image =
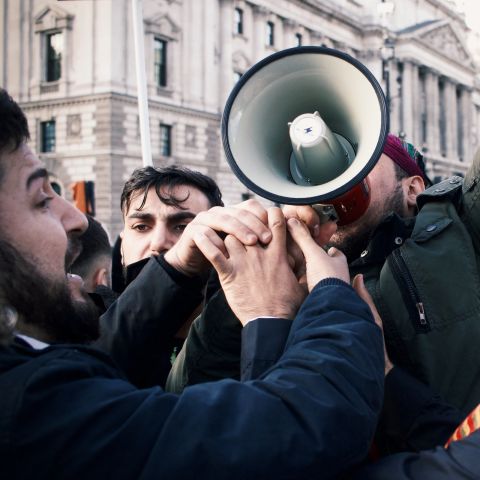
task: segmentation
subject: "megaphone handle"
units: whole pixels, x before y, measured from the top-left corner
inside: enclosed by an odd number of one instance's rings
[[[333,205],[323,204],[313,204],[312,207],[319,216],[320,224],[322,225],[330,221],[337,222],[339,218],[337,213]]]

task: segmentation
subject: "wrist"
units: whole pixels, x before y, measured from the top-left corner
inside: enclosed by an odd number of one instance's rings
[[[264,311],[260,314],[258,309],[256,312],[252,311],[241,313],[236,312],[232,309],[239,320],[244,327],[248,323],[254,320],[261,319],[276,319],[293,320],[296,315],[291,312],[279,311],[275,312],[271,311]]]
[[[174,248],[173,248],[166,252],[163,258],[170,266],[180,273],[186,276],[192,277],[196,275],[183,265],[178,256]]]

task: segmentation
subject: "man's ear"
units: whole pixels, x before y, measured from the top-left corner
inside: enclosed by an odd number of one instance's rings
[[[425,184],[423,178],[420,176],[416,175],[403,179],[403,183],[406,201],[407,207],[409,213],[414,214],[416,210],[416,202],[417,196],[421,194],[425,189]]]
[[[104,285],[102,286],[110,287],[110,281],[108,269],[104,268],[101,268],[96,271],[94,275],[93,280],[95,287],[99,285]]]

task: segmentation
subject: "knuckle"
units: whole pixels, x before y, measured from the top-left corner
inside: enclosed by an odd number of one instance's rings
[[[285,229],[285,223],[283,220],[279,218],[276,218],[271,221],[270,225],[272,229]]]
[[[211,207],[207,212],[201,212],[201,213],[197,215],[197,217],[203,213],[204,215],[204,216],[208,213],[217,215],[218,214],[223,214],[225,207],[217,206],[213,206],[215,207]]]
[[[255,207],[260,206],[259,202],[257,200],[253,199],[247,199],[244,203],[245,206],[251,207]]]

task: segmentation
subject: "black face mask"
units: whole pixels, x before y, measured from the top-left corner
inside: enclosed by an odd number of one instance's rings
[[[126,266],[121,266],[121,275],[118,270],[115,273],[112,266],[112,289],[116,294],[121,294],[139,274],[151,258],[146,258]]]

